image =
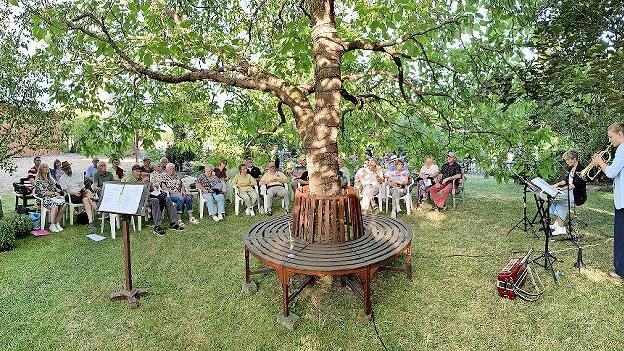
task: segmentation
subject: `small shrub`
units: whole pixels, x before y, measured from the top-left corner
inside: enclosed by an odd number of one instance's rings
[[[25,214],[21,214],[13,213],[6,216],[5,219],[14,229],[15,233],[15,237],[18,239],[22,238],[27,237],[34,228],[33,221]]]
[[[15,245],[15,232],[11,224],[5,220],[0,220],[0,252],[5,251],[11,250]]]

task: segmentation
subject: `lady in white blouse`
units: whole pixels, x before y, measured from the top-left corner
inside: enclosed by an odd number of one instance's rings
[[[424,163],[420,170],[418,174],[418,185],[417,189],[418,193],[418,209],[422,209],[422,206],[427,197],[428,192],[429,188],[433,185],[433,179],[438,175],[439,171],[438,166],[434,163],[433,156],[429,155],[425,157]]]

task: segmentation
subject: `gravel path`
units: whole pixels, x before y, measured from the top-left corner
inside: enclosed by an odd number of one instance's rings
[[[0,170],[0,194],[3,195],[11,194],[13,189],[12,183],[18,181],[19,178],[26,177],[28,171],[33,165],[33,157],[15,158],[14,160],[17,166],[17,171],[12,175]],[[83,172],[91,163],[92,158],[87,158],[79,154],[69,153],[53,156],[42,156],[42,162],[47,164],[52,167],[54,160],[58,159],[62,161],[69,161],[72,165],[72,170]],[[134,158],[122,159],[120,167],[128,172],[135,163]],[[107,162],[110,160],[106,157],[99,157],[99,159]],[[111,166],[109,161],[109,171]]]

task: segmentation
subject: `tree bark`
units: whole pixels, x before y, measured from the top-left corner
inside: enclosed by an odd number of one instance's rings
[[[310,0],[312,23],[312,43],[315,66],[315,105],[313,114],[304,115],[301,120],[301,126],[303,142],[307,150],[307,159],[310,183],[310,194],[339,195],[341,190],[338,173],[339,168],[337,163],[338,151],[337,139],[339,123],[340,91],[342,87],[341,76],[341,58],[344,53],[342,43],[337,34],[333,0]]]

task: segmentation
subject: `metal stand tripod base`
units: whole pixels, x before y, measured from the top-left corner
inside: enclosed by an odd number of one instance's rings
[[[554,264],[557,260],[557,258],[549,252],[545,251],[538,257],[532,260],[532,262],[541,267],[545,269],[550,271],[555,282],[557,282],[557,277],[554,270]]]
[[[149,294],[148,290],[142,289],[136,289],[128,290],[124,289],[117,292],[111,293],[110,299],[113,301],[127,300],[128,304],[130,308],[137,308],[139,304],[137,298],[145,296]]]

